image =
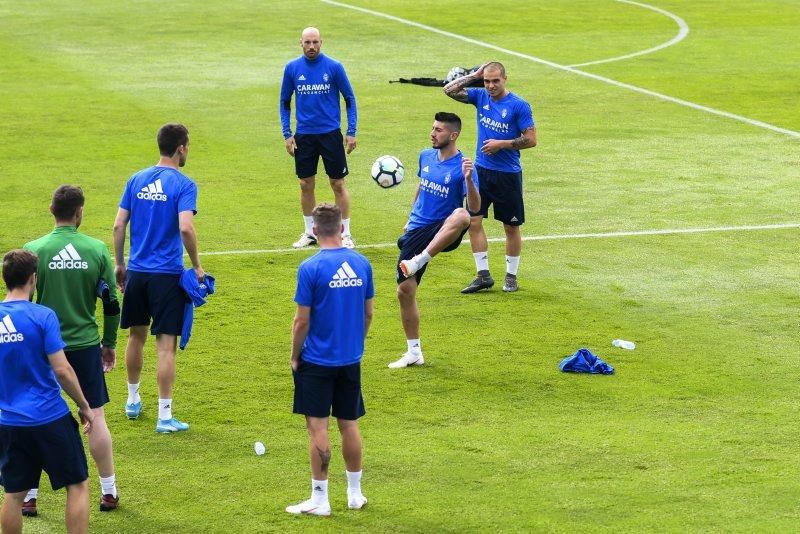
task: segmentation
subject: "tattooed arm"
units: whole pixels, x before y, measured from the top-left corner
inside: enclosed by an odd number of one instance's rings
[[[464,103],[469,103],[466,87],[472,82],[477,79],[483,79],[484,64],[477,71],[472,74],[461,77],[445,85],[444,90],[445,94],[455,100]]]
[[[535,147],[537,143],[536,134],[536,130],[535,125],[523,131],[520,137],[516,138],[511,141],[511,148],[518,150],[528,148]]]

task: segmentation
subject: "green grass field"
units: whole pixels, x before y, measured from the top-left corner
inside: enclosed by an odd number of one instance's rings
[[[7,251],[50,230],[49,197],[59,183],[79,183],[88,195],[83,230],[109,242],[117,201],[130,174],[156,162],[155,131],[166,121],[187,123],[193,140],[186,171],[200,185],[198,235],[206,269],[218,279],[218,294],[199,312],[192,343],[179,357],[175,413],[193,426],[183,435],[156,436],[155,353],[148,347],[142,391],[146,409],[138,422],[125,420],[124,332],[120,338],[119,368],[107,377],[113,402],[106,406],[113,436],[122,508],[111,515],[98,513],[99,485],[91,462],[92,532],[392,531],[397,532],[797,531],[800,526],[800,400],[800,268],[800,105],[800,3],[792,0],[653,0],[653,5],[681,17],[691,30],[685,40],[655,53],[578,69],[606,78],[781,128],[788,133],[709,113],[432,31],[321,1],[137,2],[0,1],[0,251]],[[299,31],[311,24],[322,29],[323,51],[344,63],[359,99],[359,147],[350,157],[354,237],[362,250],[375,266],[376,314],[364,358],[364,490],[370,505],[360,513],[346,510],[344,469],[334,429],[330,519],[288,516],[283,507],[307,497],[309,474],[303,419],[291,414],[290,337],[296,267],[311,251],[229,254],[225,251],[286,249],[302,230],[296,180],[280,134],[278,96],[284,63],[300,54]],[[528,238],[523,250],[519,293],[459,294],[475,270],[468,245],[435,259],[419,291],[426,367],[391,372],[385,365],[406,350],[395,295],[396,240],[410,207],[418,151],[426,146],[434,112],[455,110],[466,122],[460,145],[466,155],[475,151],[474,108],[452,102],[438,89],[386,83],[401,76],[444,76],[453,65],[470,67],[494,58],[507,64],[510,89],[532,102],[541,146],[523,152]],[[555,1],[490,5],[473,0],[428,2],[347,0],[356,5],[565,66],[629,54],[665,43],[679,31],[674,19],[641,6],[610,0]],[[581,346],[590,348],[617,368],[615,376],[564,375],[556,364]],[[385,152],[400,157],[409,167],[407,183],[385,192],[368,178],[371,161]],[[41,490],[38,519],[25,520],[26,532],[62,532],[64,493]],[[795,225],[783,228],[570,238],[574,234],[762,226]],[[496,279],[502,275],[503,244],[493,242],[489,255]],[[618,336],[638,342],[632,353],[610,347]],[[262,458],[251,449],[257,439],[268,447]],[[501,236],[500,224],[488,222],[489,237]],[[318,200],[333,198],[322,179]]]

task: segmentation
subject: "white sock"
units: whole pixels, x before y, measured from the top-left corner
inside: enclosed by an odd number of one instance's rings
[[[348,482],[348,494],[357,495],[361,495],[361,488],[360,484],[362,475],[362,471],[354,472],[346,471],[347,478]]]
[[[520,260],[520,256],[512,257],[514,256],[506,256],[506,260],[507,268],[506,270],[508,274],[516,275],[518,270]]]
[[[28,492],[24,499],[24,502],[27,502],[33,499],[36,499],[38,495],[38,488],[33,488],[28,491]]]
[[[343,235],[349,235],[351,234],[350,227],[350,218],[345,218],[347,219],[342,219],[342,223],[344,228],[342,234]]]
[[[99,477],[100,482],[102,491],[102,495],[111,495],[116,498],[117,496],[117,490],[115,480],[115,475],[113,474],[108,477]]]
[[[407,339],[408,348],[408,352],[415,354],[421,354],[421,346],[420,339]]]
[[[429,253],[427,249],[426,248],[423,252],[416,256],[415,256],[414,260],[420,265],[420,267],[428,263],[432,258]]]
[[[488,251],[473,253],[477,271],[488,271],[489,269]]]
[[[316,480],[312,479],[312,488],[311,501],[316,505],[320,505],[325,504],[329,502],[328,493],[328,480]]]
[[[141,399],[139,393],[139,388],[140,384],[138,383],[134,384],[128,383],[128,396],[127,403],[129,404],[141,402]]]
[[[305,228],[305,233],[309,235],[313,235],[313,216],[303,216]]]
[[[163,399],[159,398],[159,420],[168,420],[172,419],[172,399]]]

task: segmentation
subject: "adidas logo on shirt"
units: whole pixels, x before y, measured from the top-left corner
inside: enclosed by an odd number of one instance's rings
[[[65,246],[48,264],[49,269],[54,270],[79,269],[88,270],[88,262],[82,260],[82,259],[74,247],[71,243]]]
[[[488,103],[483,106],[483,109],[488,111],[489,109],[490,111],[490,107]]]
[[[25,341],[22,333],[18,333],[16,328],[11,320],[10,315],[6,315],[0,322],[0,343],[19,342]]]
[[[347,261],[345,261],[333,276],[328,285],[332,288],[355,287],[359,287],[363,285],[363,280],[359,278]]]
[[[305,81],[306,79],[306,78],[302,73],[298,78],[299,81]]]
[[[167,195],[163,193],[161,179],[157,179],[156,181],[142,188],[140,192],[137,194],[137,198],[144,200],[167,201]]]
[[[422,172],[426,172],[425,173],[429,172],[429,166],[426,165],[422,170]]]

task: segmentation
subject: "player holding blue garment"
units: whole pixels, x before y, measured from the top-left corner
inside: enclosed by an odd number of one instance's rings
[[[389,368],[401,368],[424,363],[421,347],[419,329],[420,318],[416,298],[417,289],[429,261],[438,253],[456,250],[470,225],[470,215],[478,210],[481,204],[478,176],[474,173],[472,162],[457,149],[456,142],[461,130],[461,120],[456,114],[441,112],[436,114],[431,133],[432,149],[425,150],[420,154],[418,175],[420,179],[415,195],[414,204],[403,234],[398,241],[400,252],[397,270],[397,294],[400,305],[401,319],[407,340],[408,350],[400,359],[389,364]],[[468,211],[462,207],[466,196]]]
[[[309,246],[317,242],[312,230],[313,221],[312,212],[316,204],[315,195],[315,179],[319,160],[321,156],[335,197],[335,201],[342,211],[344,229],[342,235],[343,245],[348,248],[354,247],[350,229],[350,203],[349,194],[345,187],[344,177],[349,175],[346,156],[356,148],[356,135],[357,115],[355,95],[342,64],[320,52],[322,41],[319,31],[311,26],[302,32],[301,41],[303,55],[287,64],[284,71],[280,100],[280,115],[286,150],[295,160],[296,173],[300,181],[302,210],[304,219],[305,229],[293,247],[298,248]],[[343,142],[341,131],[340,93],[344,99],[347,113],[347,132]],[[292,134],[290,123],[292,94],[296,97],[296,133]]]
[[[42,470],[47,472],[54,490],[66,487],[67,493],[65,519],[67,532],[86,532],[88,528],[89,507],[88,466],[77,424],[61,394],[61,387],[75,402],[86,433],[92,432],[93,412],[81,391],[78,380],[63,351],[65,344],[61,337],[58,318],[51,309],[29,302],[36,288],[38,257],[28,250],[14,250],[3,256],[2,275],[8,291],[5,299],[0,305],[0,473],[0,481],[5,491],[0,518],[0,531],[11,534],[22,532],[22,507],[25,493],[37,483]]]
[[[158,366],[159,413],[156,432],[165,433],[187,430],[189,425],[174,418],[172,412],[172,393],[176,370],[175,364],[177,336],[181,334],[186,296],[179,283],[183,268],[183,250],[184,246],[199,281],[205,275],[199,260],[197,238],[193,222],[197,209],[197,185],[178,170],[185,165],[189,148],[188,130],[182,124],[166,124],[160,128],[157,136],[160,158],[158,163],[133,175],[128,182],[122,196],[113,231],[117,282],[124,292],[121,316],[121,328],[130,328],[126,354],[129,396],[126,405],[126,415],[132,419],[138,418],[142,408],[139,386],[148,327],[156,339]],[[130,221],[130,256],[127,268],[124,259],[126,229]]]
[[[372,269],[367,259],[356,252],[343,247],[341,236],[342,226],[340,208],[323,202],[313,210],[315,234],[319,237],[321,250],[300,265],[295,299],[297,307],[292,329],[292,350],[290,360],[295,387],[293,411],[306,416],[312,477],[311,499],[286,507],[288,513],[328,516],[331,512],[328,494],[328,470],[331,454],[328,432],[329,415],[335,416],[342,438],[342,453],[345,461],[348,484],[348,508],[360,509],[367,503],[360,486],[362,470],[362,446],[358,420],[365,412],[361,388],[360,362],[364,351],[364,340],[372,320],[374,291]]]
[[[525,221],[520,158],[520,150],[536,146],[536,128],[530,105],[524,100],[506,89],[505,67],[500,62],[491,62],[482,66],[475,73],[456,79],[445,86],[444,91],[450,97],[460,102],[474,105],[477,109],[478,145],[475,166],[481,178],[481,212],[472,217],[470,228],[470,241],[478,272],[476,277],[461,293],[471,293],[490,288],[495,284],[489,272],[488,252],[488,241],[481,221],[488,215],[489,206],[494,205],[494,218],[503,223],[506,237],[506,273],[503,290],[507,292],[518,291],[517,274],[522,244],[520,227]],[[467,89],[468,85],[476,79],[483,79],[484,89]]]

